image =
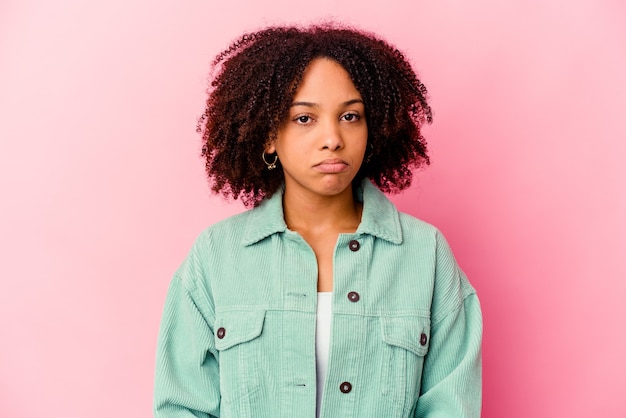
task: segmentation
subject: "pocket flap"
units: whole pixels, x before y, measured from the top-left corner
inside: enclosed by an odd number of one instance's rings
[[[222,351],[237,345],[254,339],[261,335],[265,316],[265,310],[257,310],[247,311],[233,311],[223,312],[216,315],[214,330],[215,342],[216,349]]]
[[[430,319],[422,316],[403,316],[399,317],[381,317],[383,341],[389,345],[396,346],[410,351],[420,356],[424,356],[428,351],[430,340]]]

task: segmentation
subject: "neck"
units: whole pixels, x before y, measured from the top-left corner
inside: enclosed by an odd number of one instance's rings
[[[333,196],[304,196],[297,193],[291,193],[286,188],[283,198],[283,208],[285,221],[289,229],[296,231],[310,231],[326,229],[336,229],[342,232],[354,232],[360,223],[362,208],[362,204],[355,200],[351,187],[347,187],[341,194]]]

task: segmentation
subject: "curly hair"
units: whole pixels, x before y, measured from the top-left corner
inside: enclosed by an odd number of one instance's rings
[[[397,192],[411,185],[412,170],[430,163],[425,142],[420,129],[425,122],[432,123],[432,111],[427,102],[427,90],[401,52],[375,35],[341,26],[326,24],[304,28],[294,27],[272,27],[253,33],[245,34],[217,56],[213,63],[215,75],[209,89],[205,112],[198,122],[197,131],[203,135],[202,155],[205,159],[207,175],[213,191],[235,199],[240,198],[246,207],[256,206],[265,198],[270,196],[283,184],[284,176],[281,169],[269,171],[261,159],[266,144],[276,137],[279,128],[287,117],[291,103],[308,64],[316,58],[326,58],[336,61],[346,70],[363,99],[368,131],[368,148],[365,159],[354,181],[367,177],[384,192]]]

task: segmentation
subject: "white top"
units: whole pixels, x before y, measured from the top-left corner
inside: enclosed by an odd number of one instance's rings
[[[332,297],[332,292],[318,292],[317,297],[317,310],[316,333],[316,355],[317,377],[317,403],[316,416],[319,418],[321,410],[321,403],[323,392],[325,377],[327,372],[330,343],[331,325]]]

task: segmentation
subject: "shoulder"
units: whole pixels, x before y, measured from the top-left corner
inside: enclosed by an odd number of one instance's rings
[[[434,323],[438,321],[449,313],[459,309],[463,306],[467,297],[476,293],[465,274],[458,264],[448,240],[438,228],[409,214],[398,212],[403,235],[403,243],[412,249],[419,248],[428,255],[428,259],[432,260],[434,271],[434,288],[432,314]]]
[[[420,236],[434,236],[441,233],[438,228],[431,224],[418,218],[404,212],[399,211],[398,216],[401,226],[404,232],[408,234]]]
[[[422,254],[427,254],[432,261],[438,273],[447,272],[447,276],[454,276],[458,274],[459,270],[456,260],[450,245],[440,229],[429,223],[406,213],[402,212],[398,212],[399,220],[402,232],[402,244],[407,247],[407,250],[414,251],[418,248]]]
[[[402,212],[398,212],[398,217],[402,232],[403,242],[410,245],[410,244],[419,243],[421,247],[428,246],[434,251],[445,249],[451,253],[448,242],[439,228],[427,222],[412,215]]]
[[[237,247],[243,247],[243,239],[250,216],[251,210],[228,217],[207,227],[201,231],[194,241],[190,250],[180,266],[177,273],[181,278],[190,277],[196,278],[206,276],[211,266],[222,257],[226,254],[235,255]]]
[[[205,245],[211,241],[217,239],[220,241],[231,241],[242,237],[249,223],[249,220],[254,209],[230,216],[215,223],[205,228],[198,236],[196,240],[196,245]]]

